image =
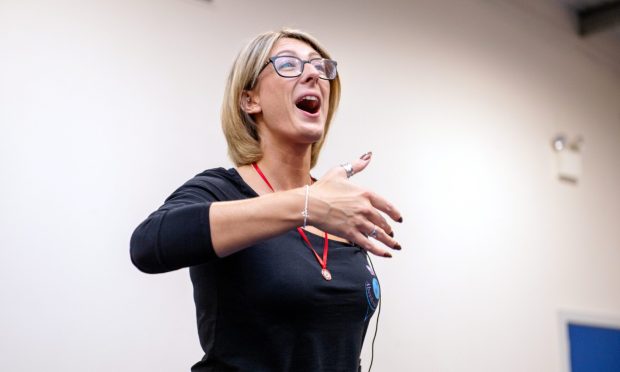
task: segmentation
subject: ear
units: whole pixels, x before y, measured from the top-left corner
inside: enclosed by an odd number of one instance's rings
[[[254,92],[250,91],[244,90],[241,96],[240,105],[242,110],[249,114],[259,114],[262,110],[260,106],[258,97]]]

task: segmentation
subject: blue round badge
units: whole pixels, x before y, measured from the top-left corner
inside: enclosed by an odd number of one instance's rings
[[[380,295],[380,289],[378,280],[375,278],[373,278],[372,282],[374,295],[376,299],[379,299]]]

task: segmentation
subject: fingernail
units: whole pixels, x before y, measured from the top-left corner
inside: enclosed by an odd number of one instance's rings
[[[393,238],[394,236],[394,232],[393,231],[387,234],[389,235],[389,236]]]
[[[401,216],[397,221],[397,222],[402,223],[403,222],[403,218]]]
[[[396,250],[400,250],[402,249],[401,245],[397,243],[397,244],[392,248]]]
[[[370,151],[366,153],[361,156],[360,159],[364,160],[368,160],[372,156],[372,152]]]
[[[384,255],[384,257],[388,258],[392,258],[392,256],[389,252],[385,252]]]

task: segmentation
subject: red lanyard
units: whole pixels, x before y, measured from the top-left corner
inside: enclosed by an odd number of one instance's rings
[[[321,258],[315,250],[301,227],[297,227],[297,229],[302,238],[314,254],[322,269],[321,273],[325,280],[331,280],[332,278],[330,271],[327,269],[328,247],[328,235],[326,231],[324,234],[324,242],[323,257]],[[257,172],[272,191],[275,192],[275,191],[266,177],[255,162],[251,164]]]

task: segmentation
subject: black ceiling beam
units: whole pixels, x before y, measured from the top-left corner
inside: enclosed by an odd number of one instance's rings
[[[609,1],[600,4],[578,9],[576,11],[578,26],[578,32],[580,36],[585,36],[608,29],[613,26],[620,23],[620,1]]]

